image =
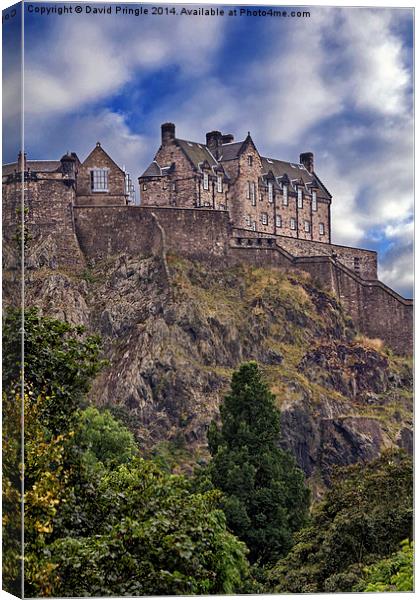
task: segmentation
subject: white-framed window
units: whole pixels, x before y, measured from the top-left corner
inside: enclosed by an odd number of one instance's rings
[[[256,231],[257,227],[256,228],[256,224],[257,226],[256,221],[253,221],[252,226],[252,230],[255,231]]]
[[[249,228],[251,225],[251,217],[248,215],[247,214],[245,218],[246,224]]]
[[[146,191],[147,189],[147,184],[145,183],[144,182],[142,187],[143,191]]]
[[[320,223],[319,226],[319,234],[321,235],[325,235],[325,230],[324,223]]]
[[[253,165],[253,157],[252,155],[248,155],[248,165],[251,166]]]
[[[295,218],[291,218],[290,221],[290,229],[295,230],[296,230],[296,220]]]
[[[312,191],[312,211],[317,211],[317,196],[316,191]]]
[[[266,213],[262,213],[261,217],[261,221],[263,225],[268,225],[268,214]]]
[[[217,191],[218,193],[222,193],[223,191],[223,182],[222,177],[223,176],[219,175],[217,177]]]
[[[304,230],[306,233],[310,233],[311,230],[311,226],[309,221],[305,220],[304,223]]]
[[[268,184],[268,200],[271,204],[272,203],[274,198],[272,197],[274,196],[273,191],[273,184],[274,183],[270,182]]]
[[[96,192],[108,192],[108,175],[109,169],[104,168],[91,169],[91,191]]]
[[[172,182],[171,187],[172,191],[175,192],[176,192],[177,188],[176,187],[176,182]]]
[[[288,190],[287,185],[283,185],[283,205],[286,206],[288,205]]]
[[[302,188],[298,187],[297,192],[297,205],[299,209],[303,208],[303,193]]]
[[[276,215],[276,226],[281,228],[282,226],[282,220],[281,215]]]
[[[203,173],[203,188],[204,190],[208,190],[209,188],[209,177],[208,173]]]

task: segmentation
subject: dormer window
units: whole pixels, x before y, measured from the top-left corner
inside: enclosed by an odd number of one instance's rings
[[[288,190],[287,185],[283,184],[283,205],[286,206],[288,205]]]
[[[316,191],[312,191],[312,211],[317,211],[317,196]]]
[[[223,176],[219,175],[217,177],[217,191],[218,193],[222,193],[223,191],[223,182],[222,177]]]
[[[268,184],[268,200],[271,204],[273,201],[273,184],[274,183],[270,182]]]
[[[253,165],[253,157],[252,155],[248,155],[248,165],[251,166]]]
[[[303,192],[301,188],[298,188],[297,193],[297,205],[299,209],[303,208]]]
[[[203,176],[203,188],[204,190],[208,190],[209,188],[209,177],[208,173],[204,173]]]
[[[91,169],[91,192],[108,192],[108,169],[103,168]]]

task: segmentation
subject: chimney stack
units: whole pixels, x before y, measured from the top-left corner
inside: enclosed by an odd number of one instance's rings
[[[309,173],[313,173],[314,171],[314,156],[312,152],[308,152],[300,154],[300,163],[307,169]]]
[[[21,150],[18,155],[18,172],[26,172],[27,170],[27,158],[26,153],[22,153]]]
[[[175,138],[175,125],[172,123],[165,123],[161,125],[161,141],[162,145],[165,145],[171,143]]]
[[[215,157],[217,160],[218,156],[218,149],[222,144],[222,135],[220,131],[214,131],[206,133],[206,144],[210,151]]]

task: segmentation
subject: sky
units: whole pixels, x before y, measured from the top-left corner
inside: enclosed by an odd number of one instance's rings
[[[159,147],[161,122],[174,121],[178,138],[204,142],[206,132],[214,129],[233,134],[237,140],[244,139],[249,130],[260,154],[297,163],[301,152],[312,151],[315,156],[315,170],[332,195],[332,242],[377,250],[379,254],[379,277],[407,298],[412,296],[413,272],[413,14],[412,9],[307,7],[312,16],[305,18],[226,16],[235,6],[211,5],[225,10],[225,16],[150,15],[90,14],[42,15],[29,11],[29,6],[72,6],[61,4],[28,3],[25,8],[25,146],[29,159],[59,159],[68,149],[84,159],[98,140],[120,166],[126,166],[137,186],[137,178],[148,165]],[[5,123],[11,122],[17,111],[16,95],[9,91],[4,102]],[[10,135],[3,148],[3,163],[15,160],[17,143]],[[12,57],[4,71],[10,90],[17,89],[18,83]]]

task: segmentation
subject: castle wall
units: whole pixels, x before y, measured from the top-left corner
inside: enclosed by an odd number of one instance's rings
[[[230,230],[228,212],[207,210],[128,206],[129,207],[75,207],[75,222],[81,246],[88,260],[96,261],[122,252],[145,255],[161,252],[163,245],[165,250],[200,260],[225,259],[229,249],[229,238]],[[164,240],[162,240],[162,228],[164,232]]]
[[[358,266],[360,276],[364,279],[377,279],[377,253],[373,251],[332,244],[326,244],[314,241],[292,239],[285,236],[277,237],[277,245],[286,250],[294,256],[309,256],[324,255],[331,256],[335,254],[338,261],[350,269],[355,270],[355,265]]]
[[[72,209],[74,198],[74,188],[64,185],[61,176],[28,181],[24,182],[26,244],[25,259],[25,268],[36,268],[42,266],[47,266],[51,268],[64,267],[78,268],[84,266],[84,258],[79,246],[74,227]],[[17,219],[21,213],[22,182],[3,184],[3,231],[5,243],[9,245],[16,244]]]

